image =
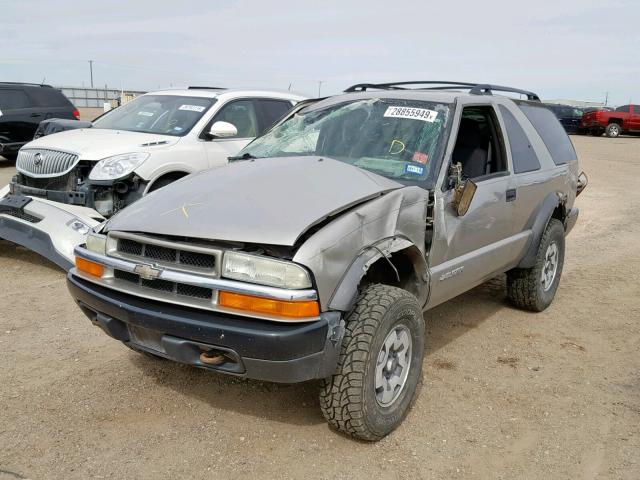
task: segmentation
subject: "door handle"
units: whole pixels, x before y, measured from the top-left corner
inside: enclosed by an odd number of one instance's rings
[[[515,200],[517,195],[517,191],[514,187],[514,189],[507,189],[506,192],[506,202],[510,202]]]

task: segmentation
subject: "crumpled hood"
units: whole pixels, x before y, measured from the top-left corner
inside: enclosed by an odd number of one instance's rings
[[[57,133],[39,138],[28,143],[23,148],[27,149],[36,148],[59,150],[77,154],[83,160],[100,160],[107,157],[120,154],[150,151],[155,148],[166,147],[176,144],[180,138],[172,136],[95,128],[71,130]],[[147,143],[164,142],[159,145],[146,146]]]
[[[228,241],[293,246],[298,238],[311,226],[353,205],[404,186],[397,182],[333,159],[310,156],[259,159],[233,163],[223,167],[194,174],[148,195],[111,218],[105,228],[109,231],[126,231]]]

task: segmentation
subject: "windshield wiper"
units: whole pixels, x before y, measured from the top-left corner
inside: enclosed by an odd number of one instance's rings
[[[232,156],[228,157],[228,161],[230,162],[242,160],[256,159],[259,158],[247,152],[242,155],[238,156]]]

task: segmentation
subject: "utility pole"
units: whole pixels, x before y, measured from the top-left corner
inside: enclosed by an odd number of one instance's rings
[[[91,85],[92,89],[94,87],[93,76],[93,70],[92,66],[93,64],[93,60],[89,60],[90,72]]]
[[[608,104],[608,100],[609,92],[607,92],[609,91],[605,92],[605,101],[604,105],[607,106]]]
[[[320,98],[321,94],[321,89],[322,83],[325,83],[322,81],[318,81],[318,98]]]

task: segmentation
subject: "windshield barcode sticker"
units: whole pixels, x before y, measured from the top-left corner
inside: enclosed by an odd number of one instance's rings
[[[200,113],[204,111],[206,107],[202,106],[185,104],[186,105],[180,105],[179,110],[187,111],[191,111]]]
[[[413,119],[429,122],[433,122],[437,119],[438,112],[422,108],[418,108],[395,106],[389,106],[385,112],[384,117],[396,118]]]

